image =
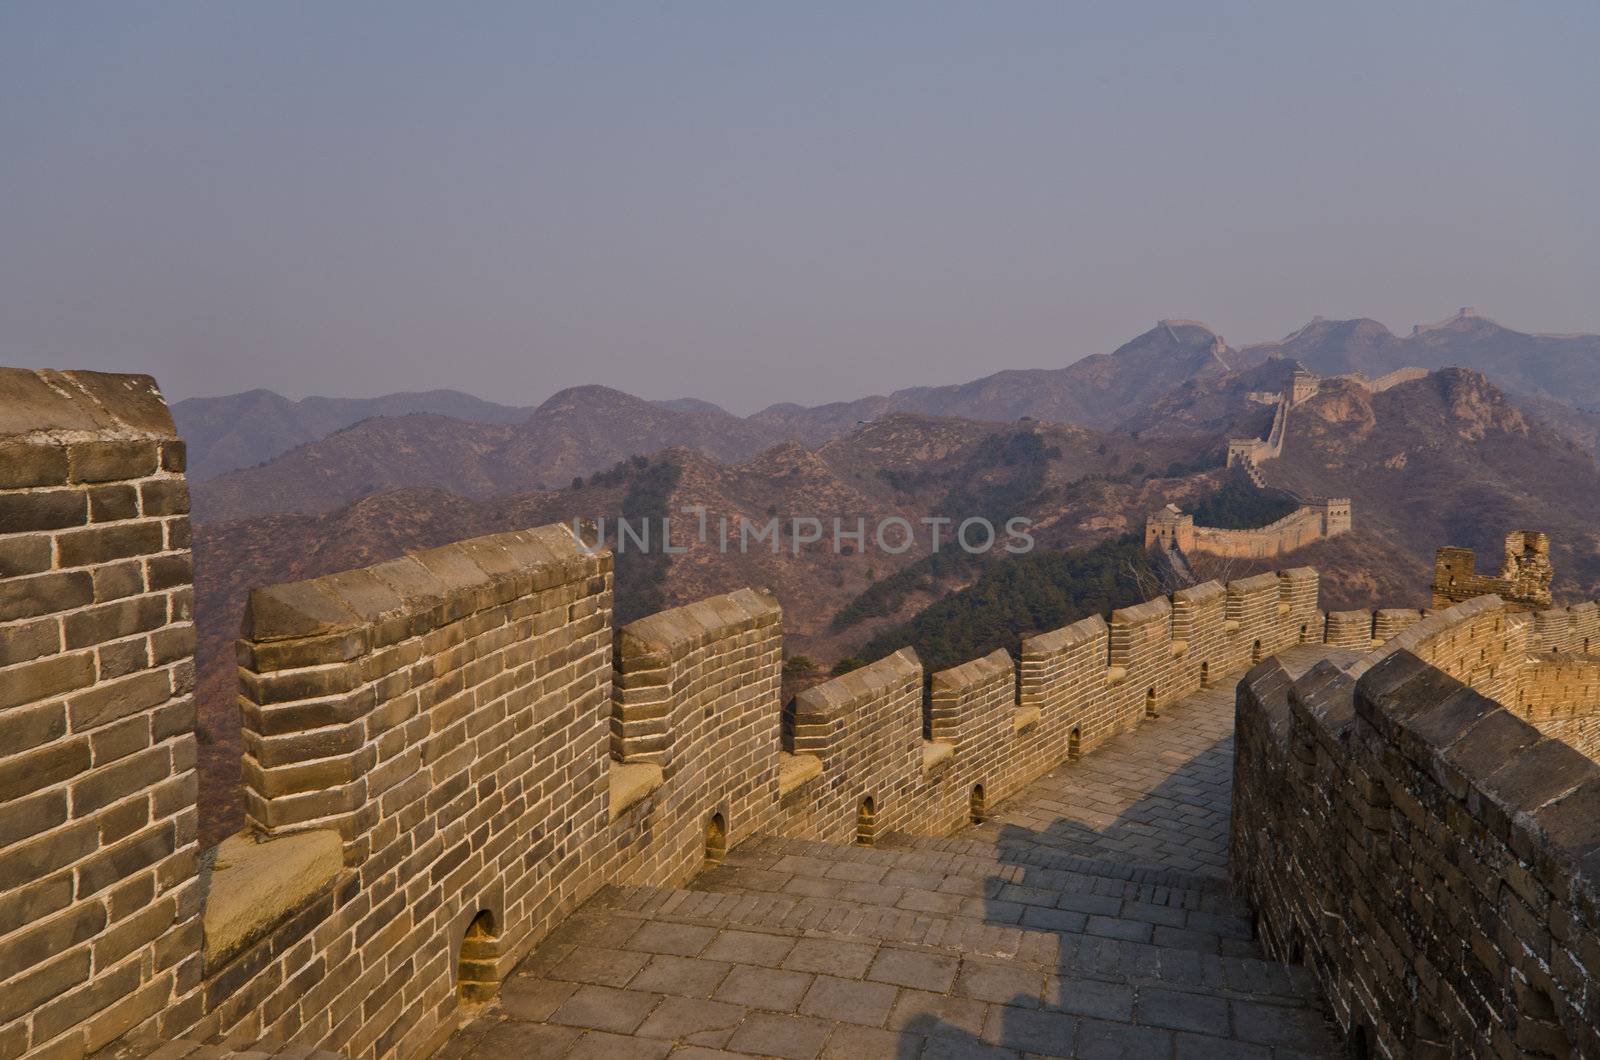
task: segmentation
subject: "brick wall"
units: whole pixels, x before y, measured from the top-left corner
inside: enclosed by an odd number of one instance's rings
[[[1546,735],[1562,739],[1590,758],[1600,761],[1600,656],[1546,652],[1531,655],[1523,673],[1512,710]]]
[[[861,808],[871,798],[876,827],[893,828],[907,824],[912,792],[921,781],[924,769],[924,729],[922,713],[923,669],[914,652],[906,648],[886,658],[799,693],[792,706],[791,751],[820,761],[820,771],[805,783],[784,793],[781,815],[774,828],[786,835],[847,843],[856,837]]]
[[[1263,527],[1247,529],[1228,529],[1194,525],[1193,516],[1178,512],[1171,507],[1148,517],[1145,532],[1146,547],[1176,547],[1185,553],[1200,552],[1234,558],[1272,558],[1320,540],[1348,532],[1352,524],[1350,500],[1341,498],[1301,506],[1285,516]]]
[[[1276,660],[1254,669],[1240,686],[1230,859],[1236,888],[1257,909],[1259,936],[1271,956],[1312,967],[1338,1022],[1369,1057],[1599,1056],[1600,966],[1600,867],[1600,767],[1405,649],[1323,662],[1294,683]]]
[[[184,453],[161,397],[149,377],[0,369],[0,1059],[26,1054],[78,1056],[177,1006],[189,1004],[199,980],[192,598]]]
[[[605,881],[669,885],[685,882],[701,869],[706,857],[707,827],[717,814],[728,846],[769,824],[777,809],[782,717],[779,697],[782,660],[781,611],[773,597],[745,589],[638,620],[623,628],[619,637],[613,711],[613,755],[621,763],[642,762],[661,767],[661,785],[638,802],[614,814],[607,843],[618,855],[600,871]]]
[[[225,952],[211,952],[214,912],[229,888],[249,885],[218,870],[207,911],[206,1014],[189,1033],[230,1043],[304,1041],[362,1057],[423,1054],[454,1026],[463,939],[479,916],[485,938],[474,944],[472,977],[493,981],[596,885],[607,820],[612,657],[610,555],[585,553],[564,527],[544,528],[471,540],[326,578],[256,590],[250,598],[239,648],[248,818],[255,837],[292,855],[296,835],[336,835],[344,868],[311,888],[303,906],[265,919],[262,932]]]
[[[1340,501],[1301,506],[1289,514],[1263,527],[1250,529],[1229,529],[1194,526],[1191,547],[1194,551],[1234,558],[1271,558],[1334,535],[1350,530],[1349,501]]]
[[[797,695],[793,710],[793,752],[822,760],[815,775],[786,794],[778,831],[844,842],[856,837],[860,804],[870,796],[878,828],[937,835],[968,821],[974,789],[981,786],[983,804],[993,804],[1074,754],[1082,754],[1202,686],[1241,671],[1254,653],[1268,654],[1322,633],[1315,570],[1300,568],[1223,585],[1210,583],[1113,612],[1109,622],[1097,616],[1022,641],[1020,669],[1004,651],[931,675],[924,700],[922,667],[909,649]]]

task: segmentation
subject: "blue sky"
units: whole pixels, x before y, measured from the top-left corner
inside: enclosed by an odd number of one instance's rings
[[[1600,331],[1598,4],[1058,3],[542,4],[10,2],[0,7],[0,363],[154,372],[172,398],[266,386],[296,396],[452,386],[510,403],[535,403],[564,386],[597,381],[649,397],[702,396],[742,413],[782,400],[814,402],[971,378],[1002,367],[1057,366],[1113,347],[1164,317],[1202,318],[1234,343],[1275,339],[1313,316],[1374,316],[1399,331],[1467,305],[1525,331]]]

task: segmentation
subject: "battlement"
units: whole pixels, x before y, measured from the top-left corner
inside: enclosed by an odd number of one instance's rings
[[[1594,604],[1532,616],[1510,612],[1499,598],[1487,595],[1419,619],[1374,651],[1335,657],[1295,680],[1277,660],[1250,672],[1238,694],[1231,863],[1236,887],[1258,912],[1261,939],[1269,954],[1311,967],[1338,1025],[1365,1055],[1447,1055],[1462,1042],[1488,1043],[1505,1055],[1584,1056],[1600,1054],[1595,968],[1600,882],[1593,855],[1600,838],[1600,771],[1592,738],[1600,710],[1600,658],[1566,652],[1594,641]]]
[[[1251,529],[1229,529],[1197,526],[1192,516],[1170,505],[1146,519],[1145,548],[1175,548],[1186,554],[1201,553],[1238,558],[1272,558],[1324,539],[1348,532],[1352,526],[1351,504],[1349,498],[1331,498],[1302,505],[1287,515],[1265,526]]]
[[[1437,552],[1433,588],[1433,607],[1444,607],[1483,595],[1492,594],[1500,596],[1510,610],[1519,611],[1549,607],[1552,599],[1550,589],[1554,573],[1549,561],[1549,543],[1547,535],[1539,532],[1518,530],[1506,536],[1501,570],[1498,576],[1476,574],[1476,558],[1473,550],[1454,546],[1441,547]]]

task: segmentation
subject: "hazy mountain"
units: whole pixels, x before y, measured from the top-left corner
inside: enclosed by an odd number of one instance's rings
[[[227,396],[185,399],[171,407],[179,433],[187,441],[189,473],[192,481],[204,480],[227,471],[256,465],[294,448],[371,417],[427,413],[490,424],[512,423],[526,418],[530,410],[496,404],[453,390],[437,390],[420,393],[399,393],[364,399],[309,397],[296,402],[268,390],[260,389]]]
[[[608,467],[627,457],[681,445],[719,460],[734,461],[749,457],[777,440],[768,430],[720,411],[679,411],[604,387],[586,386],[560,392],[513,424],[495,425],[429,414],[373,417],[295,448],[260,466],[233,471],[196,485],[193,491],[194,514],[200,520],[239,519],[276,512],[314,513],[331,510],[380,489],[441,488],[471,497],[570,486],[573,479]]]
[[[1600,335],[1557,335],[1524,333],[1509,329],[1466,308],[1446,320],[1431,326],[1416,326],[1410,335],[1396,336],[1379,322],[1367,319],[1332,321],[1318,318],[1279,342],[1252,345],[1237,351],[1241,363],[1258,361],[1274,350],[1301,361],[1310,369],[1324,375],[1360,371],[1374,377],[1407,365],[1432,368],[1456,366],[1476,369],[1488,375],[1498,386],[1514,393],[1553,400],[1593,413],[1600,412]]]
[[[750,418],[792,437],[815,442],[891,412],[904,411],[1005,422],[1025,418],[1106,428],[1187,380],[1222,374],[1230,369],[1230,352],[1222,338],[1202,323],[1166,320],[1108,354],[1094,354],[1058,369],[1005,370],[962,385],[903,389],[892,394],[808,408],[791,404],[774,405]]]
[[[673,399],[657,400],[652,403],[673,411],[691,413],[708,413],[724,415],[732,415],[725,410],[712,402],[690,397]]]

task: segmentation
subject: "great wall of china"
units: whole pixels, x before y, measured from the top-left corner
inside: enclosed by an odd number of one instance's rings
[[[478,538],[357,570],[253,591],[238,648],[249,828],[211,852],[196,843],[194,644],[184,451],[163,400],[148,377],[0,371],[0,1057],[333,1052],[367,1060],[503,1049],[508,1026],[538,1055],[659,1055],[708,1042],[748,1055],[895,1055],[896,1043],[959,1039],[1037,1053],[1136,1039],[1167,1055],[1188,1041],[1332,1045],[1321,1015],[1374,1056],[1448,1055],[1463,1042],[1490,1042],[1498,1055],[1600,1056],[1600,656],[1596,605],[1517,612],[1485,595],[1435,611],[1321,612],[1316,571],[1304,567],[1185,590],[1023,640],[1019,664],[1003,651],[930,676],[907,650],[781,701],[782,623],[776,600],[747,588],[612,629],[612,562],[558,526]],[[1154,776],[1117,821],[1061,831],[1023,823],[1071,811],[1101,761],[1129,785]],[[507,1008],[485,1023],[478,1006],[505,991]],[[1001,804],[1015,806],[1002,834],[986,823]],[[1231,751],[1236,683],[1240,754]]]
[[[1246,530],[1196,526],[1193,517],[1170,505],[1146,519],[1145,547],[1175,550],[1182,554],[1197,552],[1231,558],[1258,559],[1276,557],[1318,540],[1348,532],[1352,525],[1350,498],[1295,498],[1299,506],[1289,514],[1265,526]],[[1231,439],[1227,446],[1226,467],[1239,467],[1258,489],[1269,489],[1260,465],[1282,455],[1291,410],[1319,393],[1322,379],[1302,367],[1295,368],[1287,393],[1252,392],[1249,399],[1274,406],[1274,416],[1266,438]],[[1404,367],[1372,381],[1359,372],[1335,376],[1375,393],[1427,376],[1426,369]]]

